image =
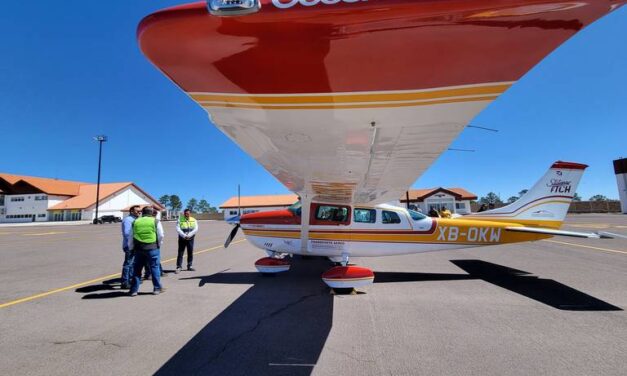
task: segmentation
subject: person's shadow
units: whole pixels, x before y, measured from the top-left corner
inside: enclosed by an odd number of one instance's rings
[[[103,299],[107,299],[123,297],[127,297],[130,292],[126,289],[121,289],[121,278],[112,278],[114,279],[105,280],[98,284],[81,287],[76,289],[75,292],[86,294],[81,298],[85,300]],[[166,276],[175,272],[174,270],[170,270],[164,269],[163,272]],[[142,283],[147,282],[151,283],[149,279],[142,278]],[[140,292],[137,294],[142,295],[152,294],[147,292]]]

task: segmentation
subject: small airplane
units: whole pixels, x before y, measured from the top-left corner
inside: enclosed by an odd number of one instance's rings
[[[303,212],[300,200],[289,209],[243,214],[225,242],[225,248],[230,244],[240,227],[248,240],[255,246],[266,251],[269,256],[256,261],[255,266],[261,273],[276,273],[290,270],[290,261],[285,256],[294,254],[320,256],[325,256],[339,265],[324,273],[322,278],[330,288],[356,288],[372,283],[375,275],[370,269],[347,264],[350,257],[371,257],[408,254],[532,241],[549,238],[555,235],[588,238],[612,237],[603,233],[574,232],[559,230],[586,166],[578,163],[557,161],[533,187],[515,202],[500,208],[453,218],[432,218],[416,211],[388,204],[381,204],[373,206],[317,202],[311,203],[307,227],[303,225]]]
[[[380,256],[537,240],[556,235],[595,237],[600,235],[558,230],[586,165],[556,161],[535,187],[517,201],[506,207],[453,219],[433,219],[406,209],[383,204],[397,199],[442,154],[472,119],[559,45],[591,23],[622,5],[626,0],[595,0],[568,3],[561,0],[449,0],[431,1],[397,0],[208,0],[164,9],[142,19],[136,37],[145,56],[209,114],[210,121],[300,198],[300,203],[284,211],[243,215],[225,243],[227,247],[240,226],[252,243],[270,254],[255,264],[260,272],[278,272],[290,269],[286,254],[323,255],[340,264],[322,275],[330,288],[355,288],[373,282],[372,270],[347,264],[351,256]]]

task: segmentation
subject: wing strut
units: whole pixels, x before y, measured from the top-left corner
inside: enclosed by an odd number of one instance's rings
[[[309,252],[308,242],[309,234],[310,211],[311,203],[311,198],[306,194],[302,194],[301,197],[301,253],[305,254]]]

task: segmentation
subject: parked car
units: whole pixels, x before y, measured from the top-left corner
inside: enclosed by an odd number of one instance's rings
[[[97,221],[95,220],[94,219],[94,223],[100,224],[107,223],[112,223],[121,222],[122,220],[121,218],[113,215],[103,215],[105,216],[101,216]]]

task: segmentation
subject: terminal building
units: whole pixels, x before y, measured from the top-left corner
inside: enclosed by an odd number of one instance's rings
[[[453,213],[462,214],[469,214],[471,210],[470,200],[477,200],[477,196],[461,188],[441,188],[423,189],[414,189],[408,191],[409,197],[409,207],[415,209],[419,209],[426,214],[432,207],[439,211],[444,207],[448,208]],[[223,210],[225,220],[238,215],[238,210],[241,210],[242,214],[280,209],[284,209],[295,203],[299,198],[293,194],[281,195],[241,196],[238,204],[238,196],[232,197],[220,205],[219,209]],[[393,204],[405,207],[407,202],[407,196],[401,198]]]
[[[96,195],[97,184],[46,178],[0,173],[0,223],[36,222],[55,221],[92,221],[95,217]],[[160,208],[162,207],[156,200],[132,182],[100,183],[99,217],[105,215],[114,215],[121,218],[131,205],[153,205]]]
[[[409,207],[415,209],[419,209],[424,213],[428,213],[432,207],[438,211],[446,207],[452,213],[463,215],[471,213],[471,200],[478,200],[476,195],[462,188],[448,188],[438,187],[440,188],[422,189],[413,189],[408,191],[409,201]],[[401,206],[405,206],[407,202],[407,195],[400,199]]]

